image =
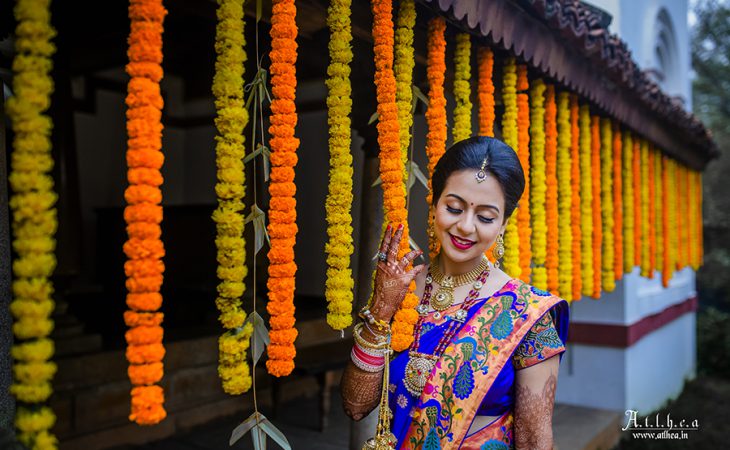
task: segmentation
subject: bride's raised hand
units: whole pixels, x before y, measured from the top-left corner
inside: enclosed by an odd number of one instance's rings
[[[426,265],[422,264],[407,270],[408,265],[416,258],[422,254],[421,250],[412,250],[399,260],[398,252],[403,233],[403,226],[399,225],[395,232],[390,224],[385,233],[380,247],[379,258],[376,269],[373,300],[371,304],[370,311],[376,319],[390,322],[404,298],[410,284],[420,272],[424,270]]]

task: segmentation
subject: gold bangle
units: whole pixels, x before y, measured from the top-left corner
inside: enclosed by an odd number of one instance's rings
[[[390,327],[389,323],[388,323],[383,320],[375,318],[372,313],[368,307],[364,308],[359,314],[359,316],[375,327],[376,327],[379,332],[386,334],[390,332]]]
[[[363,323],[359,323],[354,326],[353,332],[353,336],[356,342],[363,347],[366,348],[377,350],[387,349],[389,346],[389,340],[387,337],[383,342],[374,343],[368,340],[361,336],[362,329],[364,325]]]

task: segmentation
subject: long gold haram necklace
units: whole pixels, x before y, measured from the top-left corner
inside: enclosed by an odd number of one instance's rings
[[[415,336],[410,348],[403,381],[405,387],[414,397],[419,397],[424,389],[427,380],[436,363],[456,332],[460,324],[464,324],[467,314],[467,310],[475,303],[480,291],[490,274],[490,269],[488,264],[474,282],[473,286],[459,310],[455,312],[439,342],[433,354],[422,353],[417,351],[419,346],[423,321],[427,314],[429,301],[431,297],[431,292],[433,288],[430,269],[427,278],[427,283],[424,289],[424,293],[418,308],[419,318],[415,328]]]
[[[432,272],[432,281],[436,281],[439,285],[439,289],[431,299],[430,304],[433,309],[437,311],[442,311],[452,306],[454,299],[454,289],[473,282],[477,276],[485,270],[488,266],[488,259],[483,255],[477,267],[466,273],[454,276],[446,276],[441,272],[438,261],[430,268]]]

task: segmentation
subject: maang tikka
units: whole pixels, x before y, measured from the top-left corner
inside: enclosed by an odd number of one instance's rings
[[[483,161],[479,171],[475,174],[475,178],[479,184],[487,179],[487,174],[485,170],[485,168],[488,162],[488,154]]]

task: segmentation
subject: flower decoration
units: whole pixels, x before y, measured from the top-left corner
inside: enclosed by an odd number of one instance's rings
[[[558,203],[558,214],[560,218],[558,223],[559,237],[558,257],[560,264],[560,270],[558,274],[559,285],[558,289],[559,295],[569,302],[573,300],[572,283],[572,256],[571,211],[572,203],[571,180],[571,148],[570,97],[568,92],[563,91],[558,95],[557,124],[558,128],[557,157]]]
[[[642,206],[641,202],[642,192],[641,188],[642,184],[641,180],[642,176],[641,167],[641,149],[640,145],[641,139],[637,137],[633,142],[632,157],[632,173],[634,186],[633,199],[635,207],[633,208],[634,216],[634,266],[641,266],[642,254],[643,233],[642,224]]]
[[[613,243],[614,253],[614,265],[613,269],[615,282],[619,280],[623,277],[623,187],[622,162],[622,135],[620,126],[617,122],[613,122],[613,183],[614,235]]]
[[[623,238],[624,272],[628,274],[632,272],[634,266],[635,258],[634,209],[635,202],[634,195],[634,188],[635,184],[633,173],[633,138],[631,132],[627,131],[623,135],[623,143],[622,147],[623,155],[623,178],[622,182],[623,190]]]
[[[557,152],[558,131],[557,126],[557,108],[554,85],[550,84],[546,86],[545,101],[545,133],[546,187],[547,242],[546,261],[548,291],[558,293],[558,254],[559,240],[558,219],[559,215],[558,202]]]
[[[453,139],[454,143],[458,142],[471,136],[471,114],[472,104],[470,99],[471,95],[471,88],[470,84],[471,72],[471,41],[469,33],[458,33],[456,36],[456,46],[454,56],[454,79],[453,86],[455,103],[454,116]]]
[[[409,158],[409,151],[413,121],[412,108],[412,75],[415,64],[413,43],[414,37],[414,29],[416,18],[416,13],[414,0],[404,0],[400,2],[396,21],[395,38],[395,54],[394,69],[396,81],[396,97],[398,112],[400,144],[404,170],[404,183],[408,183],[408,173],[407,169]]]
[[[530,283],[532,254],[531,249],[531,218],[529,205],[530,193],[530,129],[530,109],[528,92],[529,84],[527,69],[527,65],[521,64],[517,66],[517,124],[518,142],[517,153],[523,169],[525,180],[525,188],[520,201],[524,206],[517,209],[517,227],[519,242],[519,256],[520,276],[523,281]]]
[[[510,147],[518,151],[519,147],[518,134],[517,86],[517,69],[514,57],[508,57],[504,64],[503,73],[503,78],[502,97],[504,105],[504,112],[502,118],[502,132],[504,142]],[[504,240],[505,251],[504,260],[504,269],[506,273],[515,278],[521,278],[519,228],[516,220],[509,220],[507,223]],[[513,214],[519,216],[519,206]]]
[[[494,128],[495,114],[494,110],[495,104],[494,95],[495,89],[493,80],[494,55],[490,47],[480,47],[478,51],[478,91],[479,109],[478,113],[479,129],[479,135],[494,137]]]
[[[123,215],[127,224],[128,239],[123,248],[128,259],[124,266],[127,279],[127,304],[131,313],[125,314],[125,321],[129,329],[125,335],[128,346],[126,354],[129,362],[128,375],[132,384],[130,420],[142,425],[154,425],[166,417],[162,388],[156,384],[162,380],[164,349],[160,349],[163,337],[162,313],[158,312],[162,302],[160,291],[163,280],[164,265],[162,259],[165,253],[160,226],[163,215],[161,186],[163,179],[160,171],[164,157],[161,151],[163,126],[161,122],[163,103],[159,84],[163,74],[161,65],[163,56],[162,49],[163,20],[167,12],[160,0],[131,0],[129,7],[130,28],[127,71],[130,76],[126,100],[128,141],[127,158],[129,185],[125,192],[126,207]],[[149,352],[149,346],[154,346],[159,351]]]
[[[603,290],[607,292],[611,292],[615,289],[614,264],[614,237],[613,233],[614,229],[613,180],[612,174],[613,166],[613,141],[611,120],[604,117],[601,121],[601,153],[600,157],[601,179],[601,187],[600,191],[601,195],[602,231],[601,264],[601,285]]]
[[[570,94],[570,101],[571,146],[571,187],[572,191],[571,218],[572,245],[571,252],[573,273],[572,274],[572,287],[574,300],[580,300],[582,296],[582,239],[581,228],[582,224],[581,195],[581,162],[580,141],[581,137],[580,128],[580,112],[578,98],[577,94]]]
[[[289,375],[293,371],[296,352],[294,344],[298,334],[295,324],[294,291],[297,266],[294,259],[294,247],[298,230],[294,179],[299,139],[295,137],[295,128],[298,120],[295,103],[296,85],[297,38],[298,30],[295,20],[296,8],[294,0],[273,0],[270,34],[271,38],[270,65],[272,93],[270,124],[271,170],[269,189],[270,198],[267,229],[271,245],[268,255],[268,299],[267,310],[270,315],[270,344],[267,348],[268,359],[266,365],[268,372],[277,377]]]
[[[547,186],[546,179],[546,169],[545,148],[546,144],[545,131],[545,97],[546,85],[542,79],[537,79],[532,84],[530,94],[531,107],[530,128],[530,163],[532,170],[530,178],[530,194],[529,203],[531,211],[532,224],[531,247],[534,266],[532,270],[532,284],[538,289],[547,290],[547,275],[546,262],[547,244],[546,197]]]
[[[662,212],[663,208],[662,203],[663,192],[662,179],[662,157],[661,152],[657,149],[653,147],[650,158],[650,162],[653,166],[653,178],[649,181],[653,184],[654,228],[653,226],[654,254],[654,261],[653,268],[661,272],[663,270],[664,260],[663,233]]]

